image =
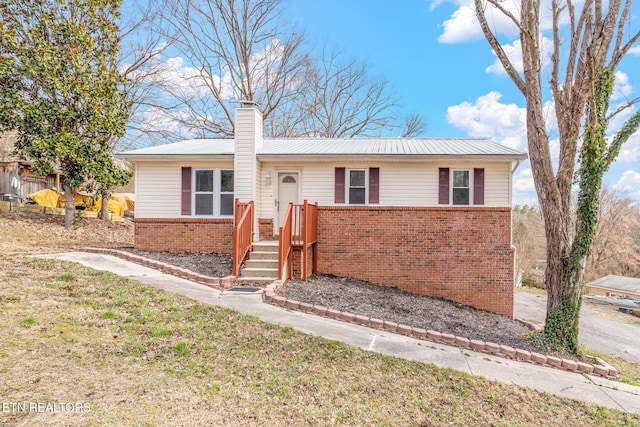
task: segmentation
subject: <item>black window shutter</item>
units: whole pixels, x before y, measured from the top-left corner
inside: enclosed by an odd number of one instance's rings
[[[439,168],[439,204],[449,204],[449,168]]]
[[[334,189],[335,197],[335,204],[341,204],[345,203],[345,172],[346,172],[344,167],[340,168],[335,168],[335,185]]]
[[[473,205],[484,205],[484,168],[474,168],[474,188]]]
[[[192,167],[182,167],[182,173],[181,196],[181,215],[191,215],[191,185],[192,181],[191,177]]]

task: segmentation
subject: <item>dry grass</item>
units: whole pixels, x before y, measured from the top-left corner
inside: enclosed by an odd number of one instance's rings
[[[301,334],[291,329],[274,326],[223,308],[209,306],[106,273],[59,261],[11,255],[0,259],[0,402],[78,402],[90,405],[90,412],[69,413],[0,412],[0,425],[400,425],[581,425],[638,425],[640,417],[476,378],[450,370],[370,353],[336,342]],[[74,243],[58,233],[39,246],[29,240],[40,235],[0,217],[0,232],[6,232],[7,225],[23,231],[0,243],[2,250],[19,247],[19,252],[57,250]],[[123,240],[94,238],[93,243],[114,244]]]
[[[133,228],[129,226],[110,223],[95,219],[82,219],[78,227],[69,230],[64,227],[64,218],[60,216],[48,215],[31,212],[20,212],[4,213],[0,212],[0,253],[6,256],[61,252],[70,250],[73,246],[95,246],[108,247],[133,246]]]

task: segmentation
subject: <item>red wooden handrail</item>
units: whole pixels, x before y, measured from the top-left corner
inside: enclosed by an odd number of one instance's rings
[[[303,278],[306,282],[308,276],[307,265],[308,250],[309,246],[317,243],[317,234],[318,212],[318,204],[309,204],[307,200],[304,200],[304,204],[302,208],[304,217],[302,225],[302,248],[303,252],[302,257],[303,263],[302,267],[303,273]],[[313,273],[316,273],[317,269],[317,254],[314,254],[313,259]]]
[[[279,250],[278,273],[279,280],[284,279],[284,267],[287,260],[289,261],[289,278],[292,278],[293,274],[292,250],[293,246],[292,233],[292,220],[293,204],[290,203],[287,210],[283,223],[279,231]]]
[[[253,201],[246,203],[242,203],[237,199],[235,200],[234,221],[233,263],[233,275],[238,277],[240,267],[246,256],[252,250],[253,236],[254,212],[254,205]]]

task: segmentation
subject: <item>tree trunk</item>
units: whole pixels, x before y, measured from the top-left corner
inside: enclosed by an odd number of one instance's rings
[[[75,197],[76,191],[69,184],[65,184],[65,227],[69,228],[73,227],[74,223],[75,213]]]
[[[108,209],[109,194],[105,193],[102,194],[101,218],[105,221],[110,222],[111,220],[109,208]]]

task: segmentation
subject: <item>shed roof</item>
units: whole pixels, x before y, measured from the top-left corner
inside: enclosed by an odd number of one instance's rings
[[[640,279],[614,275],[608,275],[601,278],[590,282],[589,285],[590,285],[617,290],[638,293],[640,293]]]
[[[451,157],[474,156],[501,157],[512,160],[526,160],[526,154],[486,139],[460,138],[368,138],[334,139],[296,138],[294,139],[265,139],[261,148],[258,152],[258,157],[335,156],[406,156]],[[234,139],[192,139],[169,144],[121,152],[121,156],[133,159],[142,157],[189,156],[207,156],[234,155]]]

